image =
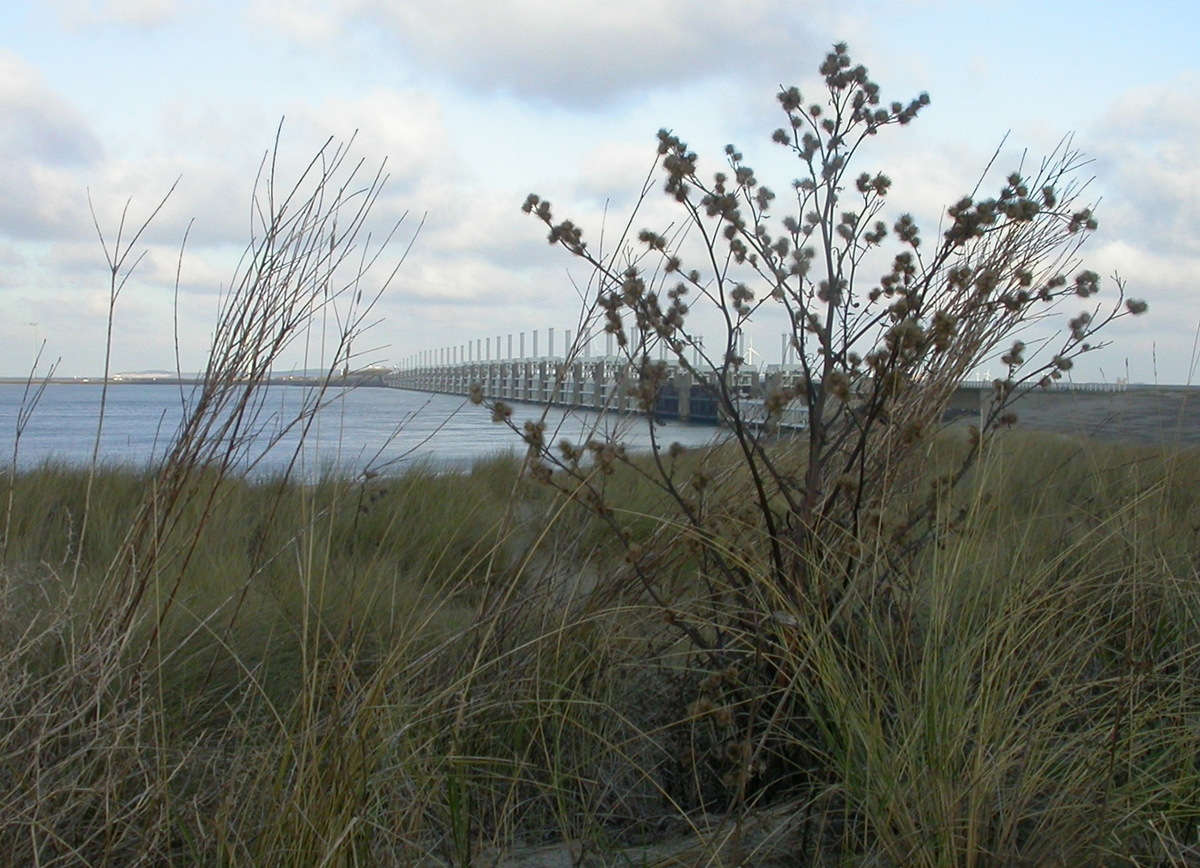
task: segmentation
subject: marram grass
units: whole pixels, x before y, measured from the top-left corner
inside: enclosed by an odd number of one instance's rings
[[[865,598],[820,621],[769,598],[750,609],[779,612],[770,641],[742,648],[731,635],[719,660],[682,643],[672,620],[689,620],[707,635],[728,630],[735,600],[688,550],[654,565],[670,616],[628,577],[628,561],[576,507],[519,478],[517,462],[494,462],[463,473],[416,472],[364,482],[221,481],[211,510],[188,509],[163,538],[154,589],[176,588],[173,605],[151,592],[126,634],[99,634],[85,627],[115,603],[99,591],[152,479],[109,467],[96,476],[79,570],[74,570],[84,474],[53,464],[15,475],[0,606],[0,842],[8,864],[433,865],[513,864],[568,852],[577,864],[1182,865],[1194,862],[1200,809],[1200,585],[1197,581],[1200,457],[1195,453],[1014,434],[1000,437],[942,508],[955,517],[920,563],[904,617],[874,618]],[[635,540],[671,536],[652,492],[623,476],[612,481],[619,518]],[[169,556],[194,536],[201,542],[185,562]],[[753,816],[773,817],[770,834],[754,832]]]

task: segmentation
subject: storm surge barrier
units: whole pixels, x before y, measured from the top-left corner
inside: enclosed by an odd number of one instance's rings
[[[619,355],[569,359],[550,357],[523,359],[478,360],[419,363],[398,368],[384,377],[386,385],[397,388],[469,396],[478,389],[489,400],[541,403],[593,411],[644,412],[639,367]],[[707,424],[721,424],[726,422],[717,390],[722,387],[718,370],[694,368],[695,374],[676,363],[659,362],[652,402],[655,417]],[[740,418],[755,425],[768,421],[763,398],[778,389],[786,379],[793,382],[800,369],[781,366],[769,366],[762,369],[744,369],[728,374],[723,386],[738,404]],[[808,408],[796,400],[784,407],[777,424],[787,428],[804,428],[807,422]]]
[[[590,339],[573,346],[569,329],[565,333],[569,356],[554,355],[554,329],[547,329],[548,354],[538,354],[538,331],[531,332],[532,355],[525,356],[526,334],[519,334],[514,354],[514,336],[509,334],[503,358],[501,337],[473,340],[461,345],[417,353],[383,376],[384,385],[396,388],[464,396],[479,394],[491,401],[539,403],[590,411],[651,412],[658,418],[709,424],[725,424],[728,420],[720,394],[729,395],[742,421],[755,425],[769,422],[764,399],[795,383],[803,371],[784,335],[781,365],[748,364],[723,372],[703,364],[698,350],[691,366],[663,358],[645,363],[655,367],[651,407],[644,406],[642,368],[627,356],[614,354],[612,335],[608,335],[605,355],[592,355]],[[947,419],[966,414],[984,418],[997,385],[987,378],[960,384],[947,407]],[[1064,382],[1041,388],[1024,385],[1022,391],[1051,394],[1124,391],[1129,385]],[[773,421],[785,429],[807,428],[809,409],[801,400],[792,400]],[[746,348],[738,347],[747,357],[755,352]]]

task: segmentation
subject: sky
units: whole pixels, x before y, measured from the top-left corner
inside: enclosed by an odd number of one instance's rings
[[[371,246],[400,226],[364,280],[368,299],[381,292],[354,347],[356,364],[401,364],[424,351],[536,330],[542,335],[574,329],[590,283],[586,266],[546,243],[544,227],[519,209],[528,193],[539,193],[595,240],[615,237],[632,212],[654,160],[657,130],[671,128],[717,170],[725,143],[735,143],[771,188],[784,190],[799,169],[769,137],[783,119],[774,97],[781,86],[798,85],[808,98],[819,94],[816,70],[829,46],[844,40],[891,102],[929,92],[932,103],[910,127],[885,129],[860,156],[862,169],[890,174],[892,207],[912,212],[932,236],[945,207],[973,188],[998,147],[993,189],[1024,155],[1028,166],[1067,137],[1092,161],[1081,171],[1101,225],[1082,250],[1084,264],[1150,304],[1146,316],[1118,321],[1106,333],[1112,345],[1088,355],[1072,373],[1076,381],[1194,382],[1200,311],[1200,7],[1190,0],[1152,3],[1051,0],[566,0],[6,0],[0,7],[0,376],[26,376],[43,347],[39,371],[55,360],[62,376],[97,376],[110,346],[112,372],[203,368],[219,311],[251,234],[252,195],[265,155],[277,147],[277,178],[295,177],[328,141],[347,144],[365,179],[382,165],[388,178],[366,226]],[[112,304],[112,341],[106,340],[112,291],[105,249],[112,250],[125,213],[125,234],[156,214],[126,261],[139,263]],[[679,216],[666,197],[653,190],[634,221],[660,230]],[[748,338],[763,361],[780,362],[780,325],[767,317]],[[298,369],[323,363],[314,343],[300,341],[280,362]]]

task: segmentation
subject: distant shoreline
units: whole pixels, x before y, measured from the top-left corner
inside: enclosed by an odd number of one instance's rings
[[[333,376],[312,374],[278,375],[270,377],[265,381],[267,385],[301,385],[308,386],[323,385],[385,386],[384,378],[391,369],[370,369]],[[188,375],[131,373],[114,375],[108,378],[107,385],[200,385],[205,381],[202,375]],[[0,385],[21,385],[44,382],[53,385],[103,385],[106,381],[101,377],[31,377],[27,376],[0,376]],[[1119,386],[1119,391],[1183,392],[1200,392],[1200,385],[1130,383]],[[1080,383],[1055,383],[1053,391],[1060,393],[1084,392],[1106,384]],[[1027,391],[1035,393],[1041,391],[1034,385]]]
[[[0,377],[0,385],[24,385],[28,383],[54,385],[91,385],[95,386],[158,385],[201,385],[204,381],[203,377],[164,375],[116,375],[106,381],[101,377],[53,377],[48,379],[40,377]],[[300,375],[270,377],[265,381],[265,385],[314,386],[385,386],[380,373],[366,372],[333,377]]]

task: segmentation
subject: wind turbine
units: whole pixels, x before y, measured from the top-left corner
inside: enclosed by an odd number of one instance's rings
[[[764,358],[761,353],[755,350],[751,341],[746,348],[745,353],[745,360],[752,366],[754,366],[755,358],[756,357],[761,360]]]

